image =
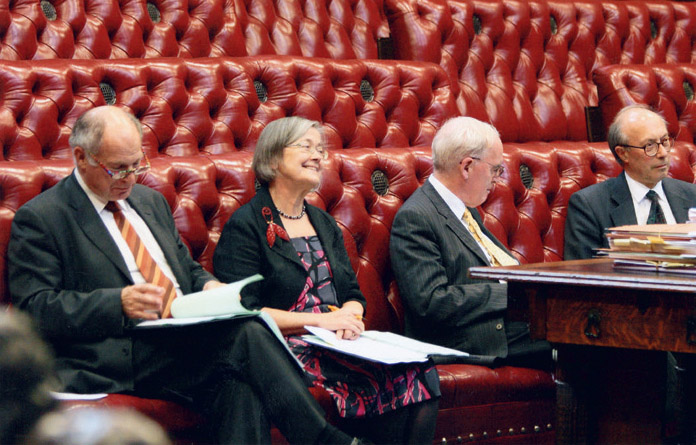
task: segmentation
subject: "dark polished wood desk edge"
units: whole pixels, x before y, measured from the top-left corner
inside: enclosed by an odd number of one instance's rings
[[[651,272],[616,270],[613,266],[613,260],[609,258],[592,259],[526,264],[516,266],[496,267],[473,267],[468,270],[470,278],[497,280],[505,280],[509,282],[526,282],[568,285],[579,285],[662,291],[681,292],[696,292],[696,276],[683,275],[661,272]]]

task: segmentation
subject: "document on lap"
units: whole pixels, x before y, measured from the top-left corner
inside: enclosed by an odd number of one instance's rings
[[[290,350],[279,328],[271,316],[261,311],[247,309],[242,305],[239,297],[242,289],[245,285],[264,279],[261,274],[254,275],[227,285],[178,297],[172,303],[171,310],[173,318],[144,321],[136,325],[134,329],[143,329],[162,328],[191,325],[211,322],[221,320],[246,317],[258,317],[278,339],[298,366],[302,367]]]
[[[195,324],[220,319],[224,319],[245,316],[258,316],[261,311],[248,310],[242,305],[239,297],[241,290],[245,285],[263,279],[259,273],[239,281],[223,286],[186,295],[174,299],[171,306],[172,318],[144,321],[140,323],[135,327],[180,326],[190,324]]]
[[[336,338],[335,332],[314,326],[304,326],[312,335],[304,335],[303,339],[312,344],[339,352],[363,358],[370,361],[391,364],[417,362],[426,362],[431,355],[459,356],[464,357],[469,355],[468,353],[423,342],[389,332],[375,331],[364,331],[357,340],[344,340]]]

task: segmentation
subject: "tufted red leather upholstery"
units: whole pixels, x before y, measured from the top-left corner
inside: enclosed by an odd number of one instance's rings
[[[688,3],[653,1],[583,1],[569,2],[560,0],[532,1],[468,0],[386,0],[385,5],[397,58],[428,61],[441,64],[453,80],[460,113],[491,122],[501,133],[503,140],[511,142],[569,140],[587,140],[583,107],[597,104],[596,90],[591,76],[596,69],[611,64],[693,62],[696,6]]]
[[[381,0],[300,0],[296,1],[196,0],[60,0],[41,3],[37,0],[11,0],[0,5],[0,59],[21,60],[63,58],[87,59],[177,57],[240,56],[270,54],[347,59],[378,58],[378,40],[389,36],[388,25],[382,11]]]
[[[261,57],[257,58],[150,59],[146,64],[137,59],[119,60],[88,60],[4,61],[0,64],[0,134],[3,160],[65,159],[70,157],[67,143],[72,124],[85,110],[106,103],[99,86],[113,88],[115,104],[130,109],[144,125],[144,146],[149,157],[192,155],[200,153],[219,154],[241,150],[252,151],[257,137],[267,122],[288,115],[297,115],[324,122],[329,147],[333,149],[355,147],[405,147],[429,144],[437,128],[457,111],[447,77],[439,66],[427,63],[368,60],[337,61],[296,57]],[[371,85],[373,98],[363,98],[361,91],[362,84]],[[263,87],[267,97],[259,98],[255,86]]]
[[[608,66],[596,71],[594,77],[599,93],[599,103],[605,128],[609,126],[620,109],[629,104],[646,104],[660,112],[667,122],[669,132],[678,140],[696,143],[696,106],[693,101],[696,82],[696,68],[690,64],[673,64],[671,65],[620,65]]]

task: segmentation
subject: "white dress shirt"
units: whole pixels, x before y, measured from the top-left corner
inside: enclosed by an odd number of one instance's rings
[[[457,217],[464,228],[470,233],[471,233],[467,224],[462,218],[467,208],[465,203],[453,193],[432,174],[431,174],[428,179],[436,191],[442,198],[446,204]],[[491,258],[486,248],[476,240],[476,237],[472,234],[473,238],[479,246],[481,251],[486,257],[490,265],[491,262]],[[482,236],[486,237],[490,240],[484,233],[481,233]]]
[[[114,219],[112,212],[104,208],[108,204],[94,193],[86,184],[76,168],[75,175],[78,183],[85,192],[118,248],[123,258],[135,284],[139,284],[147,282],[138,268],[131,250],[122,235]],[[126,200],[118,200],[117,203],[121,209],[124,216],[133,227],[153,259],[168,278],[173,282],[178,296],[182,296],[182,291],[159,245],[147,225]]]
[[[627,174],[625,176],[631,194],[635,212],[637,224],[642,225],[646,224],[648,219],[651,205],[651,201],[645,196],[650,189],[643,184],[635,180]],[[653,189],[656,193],[659,199],[660,206],[663,211],[665,218],[667,224],[675,224],[676,221],[666,197],[661,180]]]

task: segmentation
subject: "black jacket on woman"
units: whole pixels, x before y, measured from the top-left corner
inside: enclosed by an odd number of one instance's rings
[[[243,304],[250,309],[258,309],[265,307],[287,310],[295,303],[304,289],[308,274],[291,242],[276,236],[273,246],[269,246],[267,238],[268,218],[263,216],[262,209],[267,206],[272,212],[272,221],[282,227],[282,221],[272,201],[269,191],[266,187],[261,187],[254,198],[235,212],[225,225],[214,254],[214,272],[217,278],[224,282],[233,282],[257,273],[264,276],[264,280],[247,285],[241,292]],[[339,305],[351,300],[360,302],[364,308],[366,301],[360,290],[345,247],[341,230],[332,216],[317,207],[306,204],[306,212],[320,240],[330,265]]]

